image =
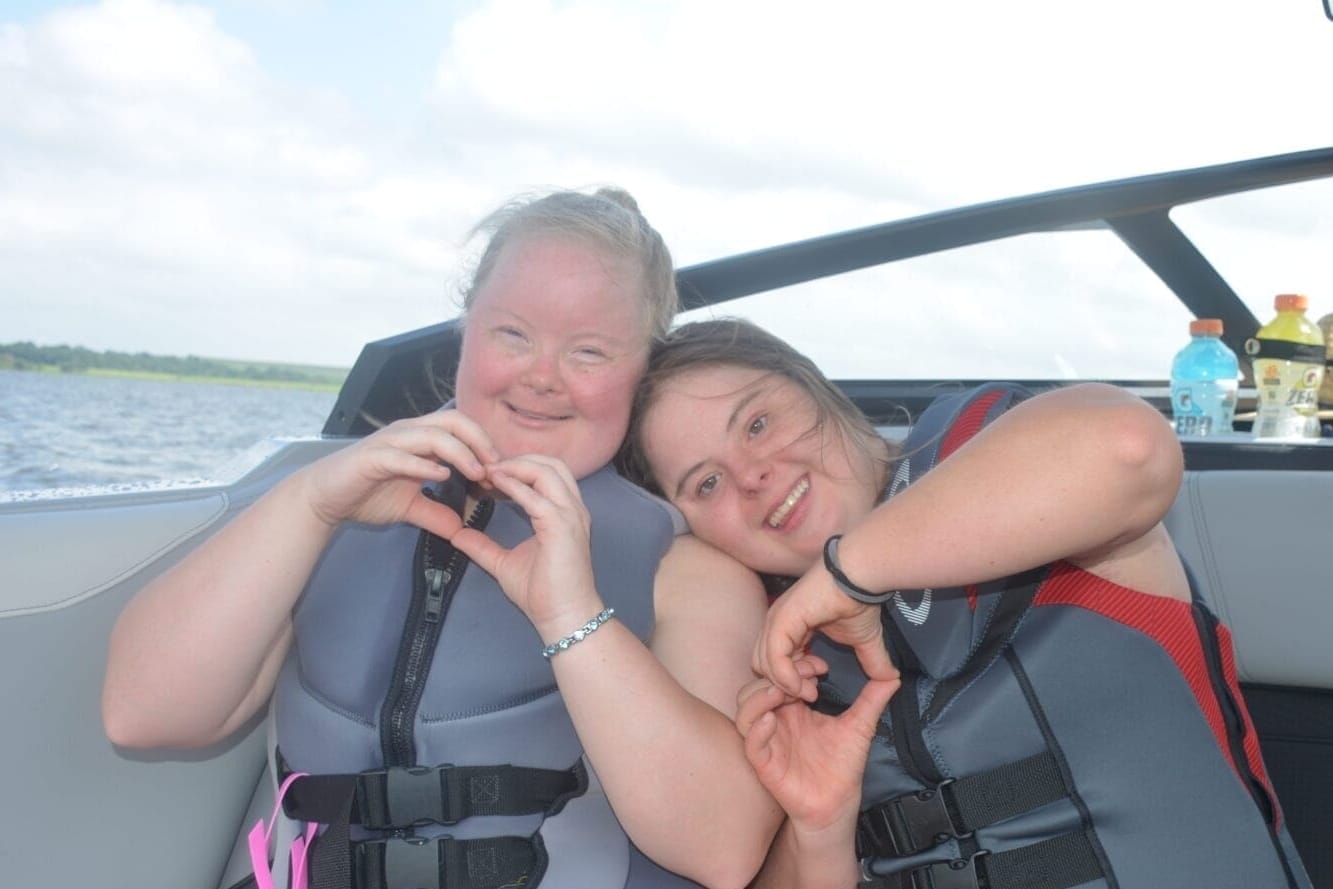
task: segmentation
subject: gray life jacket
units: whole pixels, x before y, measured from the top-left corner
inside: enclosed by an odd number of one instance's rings
[[[866,889],[1071,889],[1309,889],[1310,883],[1282,819],[1237,682],[1229,634],[1197,597],[1187,603],[1119,586],[1063,561],[1027,573],[962,589],[899,591],[882,607],[886,641],[905,679],[882,718],[867,762],[857,843]],[[886,496],[891,498],[1028,392],[999,384],[939,399],[926,410],[906,441]],[[851,653],[820,638],[815,649],[832,663],[817,706],[829,713],[844,710],[866,681]]]
[[[490,576],[439,538],[407,525],[348,525],[340,529],[318,564],[294,613],[295,639],[277,684],[274,707],[281,772],[309,773],[294,782],[283,804],[289,817],[328,825],[313,845],[310,886],[349,886],[355,889],[486,889],[511,885],[549,889],[677,889],[696,885],[655,866],[632,845],[615,818],[582,749],[536,631]],[[664,504],[605,468],[578,483],[592,520],[591,549],[598,591],[619,620],[644,641],[653,631],[653,582],[658,564],[673,541],[673,522]],[[484,501],[467,521],[510,548],[533,534],[528,518],[514,503]],[[464,492],[461,478],[436,490],[435,498],[461,508]]]

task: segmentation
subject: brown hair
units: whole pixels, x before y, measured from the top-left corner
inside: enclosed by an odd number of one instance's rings
[[[727,366],[747,368],[784,377],[805,392],[815,404],[817,420],[812,434],[832,425],[842,443],[871,455],[871,443],[881,441],[873,425],[848,397],[825,376],[809,358],[778,337],[742,318],[726,318],[683,324],[653,346],[645,376],[638,387],[632,409],[629,432],[617,458],[617,466],[625,476],[658,495],[664,494],[651,469],[642,438],[643,418],[656,401],[664,385],[685,372],[701,368]],[[896,453],[890,445],[890,460]]]
[[[637,276],[651,340],[664,336],[679,305],[672,258],[661,235],[646,221],[633,197],[620,188],[604,187],[591,194],[570,190],[555,191],[544,195],[520,197],[495,210],[474,227],[471,236],[489,235],[489,240],[475,266],[470,283],[464,287],[462,296],[464,324],[478,292],[484,285],[505,245],[522,237],[547,235],[581,240],[604,252],[608,258],[623,263]]]

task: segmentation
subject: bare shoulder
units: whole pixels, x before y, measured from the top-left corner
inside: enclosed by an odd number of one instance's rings
[[[726,554],[691,535],[678,536],[659,566],[654,592],[655,624],[649,647],[683,687],[730,718],[734,717],[737,690],[751,678],[750,658],[766,614],[767,600],[757,575]]]
[[[759,577],[751,570],[720,550],[692,535],[678,535],[660,563],[657,576],[655,598],[659,614],[664,607],[680,606],[694,597],[703,596],[711,598],[721,589],[740,600],[746,600],[762,608],[767,604]]]

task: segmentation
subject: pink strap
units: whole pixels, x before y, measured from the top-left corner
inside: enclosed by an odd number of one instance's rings
[[[262,818],[255,823],[248,835],[248,847],[257,889],[275,889],[267,852],[270,836],[280,814],[282,801],[294,780],[303,776],[307,773],[293,773],[287,777],[279,788],[272,815],[266,829]],[[307,853],[318,826],[315,822],[309,822],[303,834],[292,841],[290,858],[291,878],[289,889],[306,889],[307,883],[306,862]]]

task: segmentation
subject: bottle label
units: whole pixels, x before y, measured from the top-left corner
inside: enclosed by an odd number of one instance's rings
[[[1257,399],[1257,414],[1253,429],[1255,438],[1319,438],[1320,431],[1317,415],[1317,395],[1325,372],[1321,355],[1318,363],[1269,359],[1254,360],[1254,370]]]
[[[1258,338],[1249,338],[1245,344],[1245,352],[1253,358],[1259,358],[1317,364],[1323,364],[1326,358],[1324,345],[1303,343],[1280,339]]]
[[[1237,395],[1238,381],[1229,379],[1202,381],[1177,381],[1171,385],[1173,418],[1177,434],[1197,436],[1231,433]]]

